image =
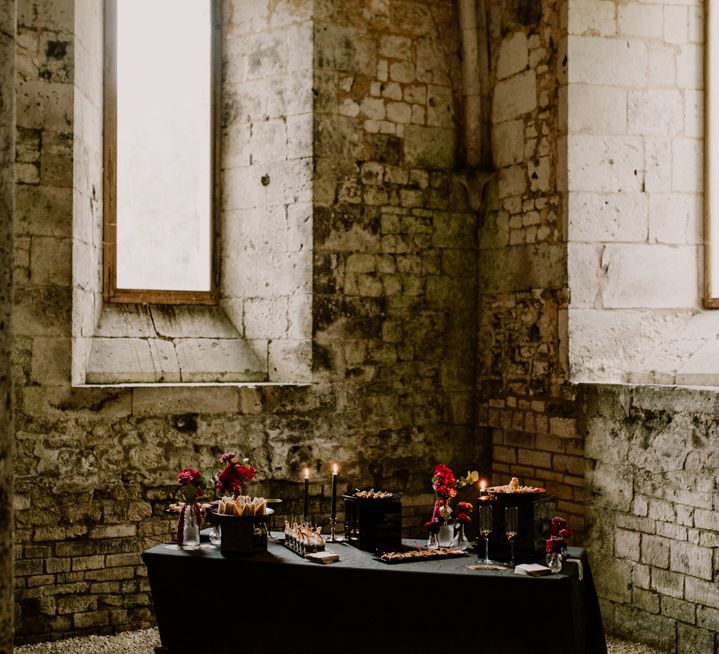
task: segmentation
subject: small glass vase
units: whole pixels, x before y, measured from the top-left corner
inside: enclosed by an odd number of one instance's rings
[[[427,545],[427,549],[431,550],[439,548],[439,536],[438,532],[434,531],[430,531],[428,538]]]
[[[194,503],[185,503],[183,507],[180,519],[180,524],[178,531],[182,528],[182,540],[178,539],[178,543],[183,550],[197,550],[200,546],[200,528],[197,518],[197,512]]]
[[[556,574],[561,572],[562,566],[563,555],[559,552],[552,552],[546,554],[546,562],[552,574]]]
[[[443,548],[447,548],[451,547],[453,541],[454,535],[454,530],[453,525],[444,524],[440,526],[438,536],[439,543],[439,547]]]
[[[468,549],[469,543],[465,534],[465,525],[461,522],[457,522],[453,527],[453,538],[450,546],[453,549],[464,551]]]

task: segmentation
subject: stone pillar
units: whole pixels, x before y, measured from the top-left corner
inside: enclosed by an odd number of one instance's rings
[[[15,97],[14,85],[15,62],[16,7],[15,0],[0,0],[0,654],[7,654],[13,651],[13,524],[12,520],[13,476],[12,377],[11,354],[12,276],[14,203]]]

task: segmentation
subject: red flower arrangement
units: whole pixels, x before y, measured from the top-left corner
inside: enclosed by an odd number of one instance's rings
[[[203,490],[209,486],[208,480],[204,477],[200,471],[190,468],[182,469],[178,474],[177,481],[180,487],[180,493],[185,503],[180,512],[177,530],[177,539],[178,545],[183,546],[185,537],[185,523],[193,517],[197,531],[197,543],[199,543],[199,530],[202,523],[201,509],[197,502],[197,498],[203,494]],[[190,516],[188,519],[188,512]]]
[[[567,521],[558,515],[552,518],[549,531],[549,537],[546,541],[546,547],[545,549],[547,554],[556,553],[563,553],[566,549],[566,541],[572,536],[572,532],[567,527]]]
[[[252,480],[255,475],[255,470],[253,466],[249,465],[249,459],[245,458],[239,461],[235,460],[237,455],[233,452],[225,452],[220,458],[220,462],[226,465],[215,477],[215,486],[218,493],[225,495],[232,494],[234,498],[240,495],[243,482]]]
[[[200,471],[191,468],[187,468],[178,473],[177,482],[181,487],[179,491],[186,503],[194,503],[197,497],[201,496],[204,489],[207,485],[206,481]]]
[[[462,501],[457,504],[458,513],[456,518],[458,522],[467,523],[471,522],[471,514],[473,510],[473,505],[468,502]]]
[[[441,525],[449,522],[452,511],[450,504],[451,500],[457,496],[457,489],[477,481],[479,474],[475,471],[469,472],[458,480],[451,468],[443,464],[438,464],[435,468],[432,480],[432,487],[435,493],[435,503],[431,519],[425,523],[425,527],[432,532],[438,531]],[[459,502],[457,506],[458,510],[456,521],[466,523],[471,521],[471,512],[473,508],[469,502]]]

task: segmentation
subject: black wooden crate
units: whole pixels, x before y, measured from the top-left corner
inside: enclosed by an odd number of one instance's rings
[[[367,551],[373,551],[387,549],[401,546],[402,512],[401,502],[398,497],[383,499],[372,499],[358,498],[354,496],[344,496],[345,502],[345,530],[350,542],[361,549]]]

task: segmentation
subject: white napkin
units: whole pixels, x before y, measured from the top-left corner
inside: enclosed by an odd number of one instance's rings
[[[567,562],[576,563],[578,568],[578,576],[580,581],[584,580],[583,579],[583,565],[581,560],[580,559],[572,558],[567,558],[566,560]]]
[[[540,576],[545,575],[550,573],[550,569],[545,566],[538,564],[521,564],[516,566],[514,570],[515,574],[518,574],[532,576]]]

